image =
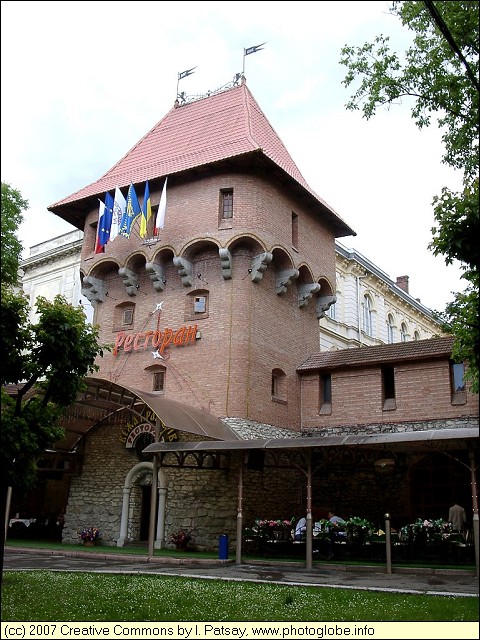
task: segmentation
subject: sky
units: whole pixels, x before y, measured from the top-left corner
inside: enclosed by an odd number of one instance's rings
[[[454,190],[460,189],[461,177],[441,162],[444,150],[437,125],[419,131],[411,117],[411,105],[405,102],[380,111],[370,121],[344,107],[355,90],[342,84],[347,69],[339,63],[343,45],[360,46],[381,34],[390,37],[392,50],[403,51],[412,35],[389,11],[392,2],[249,2],[142,2],[47,2],[1,1],[1,179],[19,191],[30,204],[18,233],[26,258],[30,247],[75,229],[46,208],[98,179],[134,146],[172,107],[178,91],[190,96],[200,96],[231,83],[236,73],[244,72],[249,89],[310,186],[357,234],[339,239],[342,245],[360,253],[393,279],[408,274],[410,294],[430,309],[443,310],[455,292],[466,289],[458,263],[447,267],[442,256],[436,257],[428,250],[434,224],[432,201],[445,185]],[[245,57],[243,49],[265,43],[257,52]],[[178,82],[178,73],[195,67],[192,74]]]

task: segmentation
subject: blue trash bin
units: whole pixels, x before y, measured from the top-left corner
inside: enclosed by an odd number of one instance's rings
[[[219,536],[219,559],[222,560],[227,560],[228,558],[228,551],[229,539],[228,535],[224,534],[223,534]]]

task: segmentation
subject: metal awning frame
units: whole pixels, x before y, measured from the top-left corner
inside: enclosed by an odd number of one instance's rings
[[[478,446],[479,428],[453,428],[447,429],[366,435],[349,434],[342,436],[335,436],[275,439],[262,439],[214,442],[210,441],[194,442],[156,442],[146,447],[143,451],[154,455],[154,484],[156,484],[157,473],[165,456],[172,453],[185,459],[188,454],[198,455],[210,452],[218,455],[233,452],[263,451],[267,452],[302,452],[305,467],[307,504],[306,505],[306,552],[305,565],[308,570],[313,568],[312,467],[312,454],[317,450],[327,448],[333,452],[348,448],[367,448],[382,451],[434,452],[448,454],[448,451],[462,449],[468,452],[470,467],[471,483],[473,514],[473,526],[476,568],[476,575],[479,576],[479,524],[475,456],[475,450]],[[236,551],[236,564],[242,564],[243,501],[245,456],[243,455],[239,469],[237,502]],[[154,543],[156,504],[153,490],[149,542],[149,553],[153,555]],[[387,572],[391,573],[391,561],[387,561]]]

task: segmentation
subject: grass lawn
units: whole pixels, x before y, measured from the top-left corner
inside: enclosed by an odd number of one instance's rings
[[[33,621],[94,621],[155,622],[250,621],[303,622],[329,620],[340,622],[370,621],[375,622],[442,622],[475,622],[479,619],[478,598],[453,597],[345,590],[320,587],[232,582],[171,576],[145,575],[103,574],[84,572],[4,571],[2,586],[2,622]]]

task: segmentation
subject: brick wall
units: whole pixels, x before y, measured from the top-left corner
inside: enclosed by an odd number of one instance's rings
[[[355,367],[348,370],[332,370],[332,414],[319,415],[319,377],[317,373],[302,376],[301,386],[302,392],[302,429],[307,430],[340,426],[345,425],[356,427],[374,424],[402,423],[426,421],[445,421],[478,416],[478,394],[464,393],[464,404],[451,403],[451,395],[449,359],[439,359],[426,362],[402,363],[395,367],[395,394],[396,408],[392,410],[383,410],[383,401],[381,367],[377,366]]]

